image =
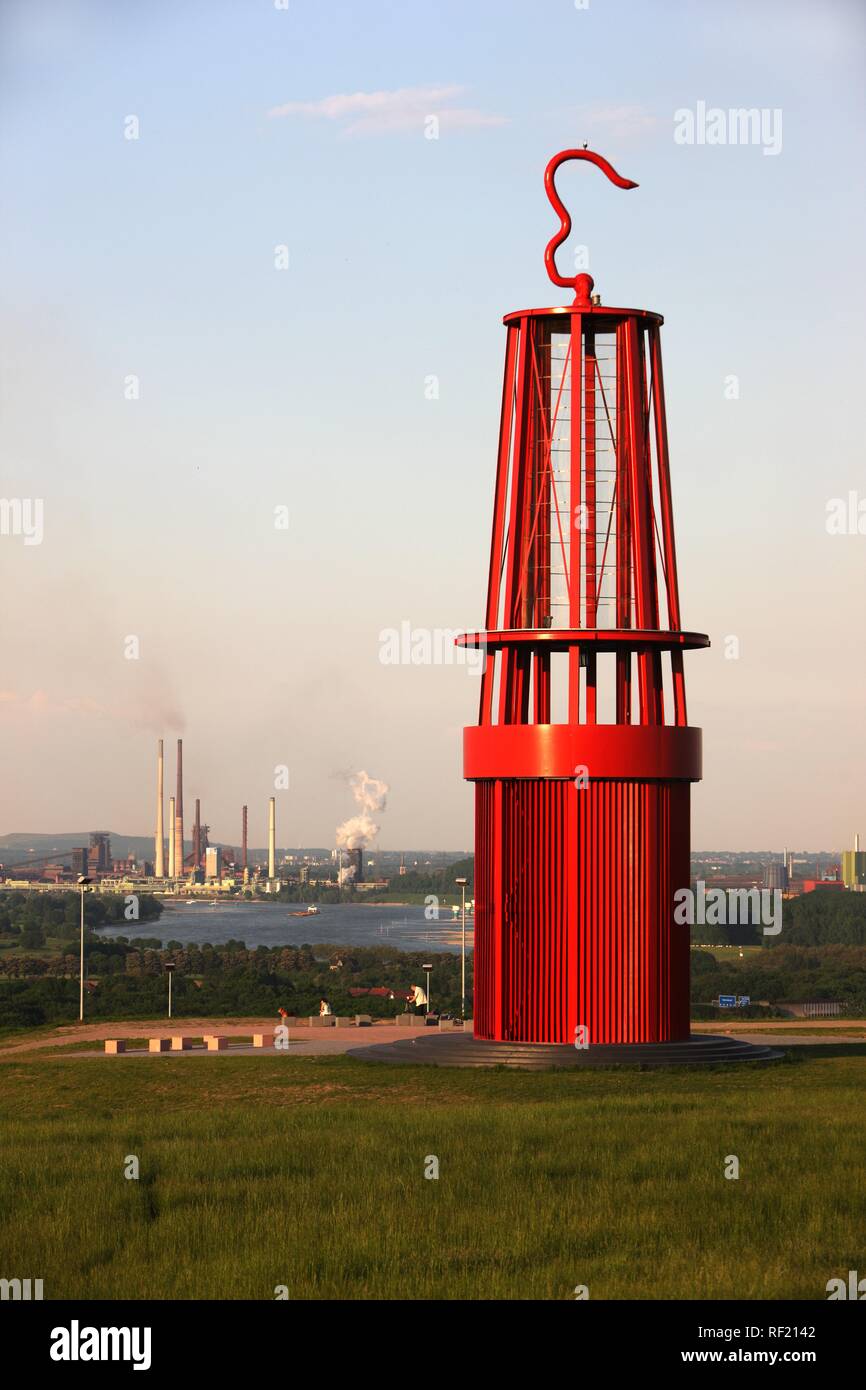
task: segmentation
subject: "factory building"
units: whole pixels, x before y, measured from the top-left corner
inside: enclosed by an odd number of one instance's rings
[[[860,850],[859,834],[855,834],[853,849],[843,851],[842,860],[842,877],[846,888],[859,892],[866,891],[866,853]]]
[[[90,834],[90,842],[88,856],[88,870],[91,875],[108,873],[111,869],[111,853],[110,838],[107,832],[95,832]]]
[[[764,874],[764,887],[771,890],[787,891],[789,882],[787,863],[773,863],[766,866]]]
[[[88,850],[85,846],[71,850],[71,873],[75,878],[88,876],[89,865],[88,858]]]
[[[819,890],[833,889],[844,891],[846,886],[842,880],[838,878],[824,878],[820,879],[807,879],[803,880],[802,890],[804,894]]]

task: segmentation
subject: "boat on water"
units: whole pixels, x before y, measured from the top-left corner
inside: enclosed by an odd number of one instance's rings
[[[319,914],[319,908],[314,904],[310,904],[304,911],[294,911],[290,914],[294,917],[301,918]]]

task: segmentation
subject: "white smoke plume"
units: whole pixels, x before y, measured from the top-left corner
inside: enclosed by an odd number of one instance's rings
[[[359,808],[359,813],[343,822],[336,830],[336,843],[339,848],[353,849],[366,847],[378,834],[379,828],[373,817],[384,810],[389,786],[381,780],[371,777],[363,770],[351,777],[350,782],[355,800]]]

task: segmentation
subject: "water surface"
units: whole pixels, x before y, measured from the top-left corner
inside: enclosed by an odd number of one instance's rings
[[[107,937],[120,935],[178,941],[183,945],[209,943],[216,946],[232,939],[241,940],[249,947],[330,943],[360,946],[390,945],[406,951],[461,951],[461,927],[459,915],[455,922],[449,909],[438,922],[426,921],[424,906],[321,904],[319,914],[302,918],[292,916],[292,911],[303,911],[306,904],[240,903],[219,903],[213,907],[197,903],[187,906],[180,903],[165,904],[160,920],[153,922],[115,924],[98,933]],[[468,951],[473,947],[472,917],[467,916],[466,939]]]

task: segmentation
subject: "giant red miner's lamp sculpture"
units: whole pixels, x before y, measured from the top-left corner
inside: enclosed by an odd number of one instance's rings
[[[590,1044],[681,1040],[689,1036],[689,928],[674,923],[674,892],[689,885],[690,783],[701,777],[701,732],[687,724],[683,652],[708,645],[708,637],[681,630],[658,313],[603,306],[588,274],[561,277],[553,259],[572,225],[555,187],[556,170],[568,159],[589,160],[620,188],[633,189],[601,156],[587,150],[565,150],[548,164],[544,185],[562,224],[544,254],[550,279],[575,291],[572,305],[509,313],[485,632],[460,639],[486,650],[478,726],[465,730],[465,776],[476,783],[475,1034],[482,1039],[571,1044],[581,1025]]]

